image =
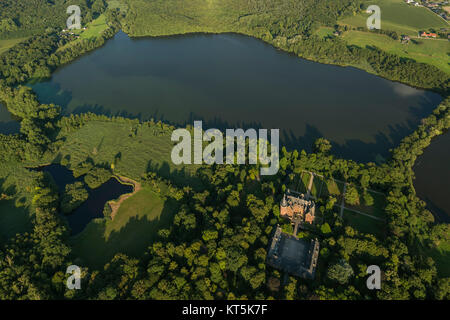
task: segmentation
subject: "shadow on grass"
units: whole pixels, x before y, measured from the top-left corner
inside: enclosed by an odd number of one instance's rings
[[[176,185],[180,187],[188,186],[192,187],[195,191],[199,191],[203,190],[205,186],[205,182],[199,176],[187,171],[185,166],[178,169],[171,168],[167,160],[160,164],[159,163],[155,163],[150,159],[147,164],[146,172],[154,172],[159,176],[172,182]]]
[[[146,250],[158,237],[158,230],[164,228],[169,228],[172,223],[175,212],[178,205],[175,199],[170,198],[165,201],[160,216],[150,220],[145,216],[140,217],[134,216],[130,217],[126,224],[118,230],[112,230],[108,235],[107,226],[112,221],[105,219],[97,219],[89,224],[84,231],[71,239],[73,257],[75,262],[88,267],[98,270],[102,270],[104,265],[108,262],[118,253],[123,253],[131,257],[140,257],[145,254]]]
[[[6,179],[0,178],[0,243],[4,242],[18,233],[21,233],[32,230],[32,226],[29,208],[25,204],[25,199],[22,197],[17,197],[17,189],[15,185],[5,186]],[[7,198],[2,198],[4,194]]]

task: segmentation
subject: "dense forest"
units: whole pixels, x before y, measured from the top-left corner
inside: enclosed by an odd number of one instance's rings
[[[25,1],[3,0],[0,4],[0,39],[5,39],[35,35],[56,30],[60,30],[64,28],[68,16],[66,12],[69,5],[78,5],[82,11],[87,13],[83,18],[85,22],[93,20],[91,19],[105,10],[105,0],[56,0],[52,1],[46,0],[29,0]]]
[[[79,185],[70,186],[62,198],[49,174],[34,171],[25,188],[30,195],[31,230],[8,238],[0,238],[0,299],[319,299],[450,299],[450,278],[439,276],[435,261],[426,252],[450,236],[449,224],[436,224],[432,215],[415,193],[412,183],[414,175],[412,168],[417,158],[430,143],[432,138],[447,131],[450,125],[449,77],[434,67],[393,56],[375,48],[348,47],[338,39],[319,40],[310,34],[315,23],[333,25],[339,15],[360,9],[360,1],[239,1],[227,0],[224,7],[239,13],[240,29],[300,56],[328,63],[359,64],[384,77],[440,92],[446,98],[392,153],[392,158],[382,165],[372,163],[362,164],[333,157],[328,140],[318,139],[313,153],[282,148],[279,173],[274,176],[260,178],[258,167],[253,165],[237,166],[224,165],[202,166],[192,174],[168,172],[155,165],[131,177],[159,192],[161,197],[176,204],[172,224],[158,231],[154,243],[138,258],[119,253],[101,268],[83,268],[82,290],[66,290],[66,266],[82,262],[70,246],[70,229],[59,213],[69,211],[87,196]],[[108,28],[98,37],[70,45],[53,30],[37,33],[0,56],[0,99],[21,123],[20,134],[0,136],[0,199],[13,196],[13,191],[2,188],[3,180],[26,170],[25,166],[42,165],[45,159],[55,159],[70,134],[96,123],[127,124],[131,129],[125,138],[139,140],[137,132],[146,126],[155,137],[170,135],[174,127],[166,124],[90,114],[62,117],[59,106],[39,103],[35,93],[24,84],[34,79],[49,77],[56,68],[100,46],[121,28],[133,34],[139,34],[140,21],[134,1],[128,1],[129,11],[125,17],[116,10],[105,10],[103,1],[80,1],[93,17],[100,12],[107,16]],[[315,282],[289,276],[285,283],[282,274],[265,263],[269,240],[276,225],[288,225],[279,215],[279,201],[289,181],[303,169],[367,188],[379,190],[387,195],[385,210],[387,219],[382,236],[361,232],[345,224],[338,213],[333,196],[316,200],[324,221],[301,236],[319,238],[322,245]],[[35,1],[42,11],[25,6],[20,10],[16,1],[2,1],[1,22],[5,34],[64,26],[66,14],[50,15],[54,7],[64,6],[66,1]],[[59,161],[79,175],[86,174],[85,183],[95,188],[110,176],[112,168],[100,163],[92,163],[85,154],[84,162],[75,157]],[[366,267],[372,264],[378,264],[383,271],[383,289],[376,292],[366,289]],[[215,32],[207,26],[218,25],[220,32],[230,30],[206,16],[199,15],[199,25],[180,17],[187,32],[202,31]],[[53,17],[51,21],[33,23],[26,17]],[[152,5],[166,9],[162,1],[151,1]],[[301,19],[291,13],[295,10],[304,13]],[[352,277],[341,269],[351,270]],[[169,7],[179,2],[170,0]]]

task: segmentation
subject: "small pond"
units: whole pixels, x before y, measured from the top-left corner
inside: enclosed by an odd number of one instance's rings
[[[89,197],[81,206],[76,209],[69,215],[65,216],[71,229],[71,234],[75,235],[81,232],[91,220],[98,218],[103,218],[103,210],[105,205],[108,201],[118,199],[122,194],[131,193],[133,190],[133,186],[121,184],[116,178],[112,178],[97,189],[91,189],[85,186],[89,193]],[[40,170],[47,172],[52,176],[60,191],[60,193],[64,192],[66,184],[71,184],[77,181],[83,181],[83,177],[75,178],[70,170],[63,166],[56,164],[51,165],[40,168]]]

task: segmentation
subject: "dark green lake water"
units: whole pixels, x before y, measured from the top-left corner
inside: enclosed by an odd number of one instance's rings
[[[290,148],[294,147],[309,150],[314,140],[322,135],[334,143],[334,153],[340,156],[361,161],[374,161],[377,155],[388,156],[388,150],[395,145],[418,125],[420,119],[429,114],[442,99],[439,95],[389,81],[354,68],[344,68],[307,61],[280,51],[256,39],[238,35],[194,35],[178,37],[133,39],[120,32],[103,47],[56,71],[50,80],[32,85],[41,102],[61,104],[66,114],[88,112],[135,117],[145,120],[152,118],[180,125],[192,124],[194,120],[204,120],[204,127],[225,128],[280,128],[282,144]]]
[[[449,193],[450,171],[450,131],[433,139],[429,147],[426,148],[423,155],[418,158],[414,167],[415,177],[414,186],[419,197],[427,202],[428,209],[433,212],[438,221],[450,223],[450,197]]]

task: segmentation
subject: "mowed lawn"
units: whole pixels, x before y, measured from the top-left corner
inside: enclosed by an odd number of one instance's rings
[[[326,199],[330,196],[331,196],[337,199],[337,203],[339,204],[341,203],[344,184],[331,178],[326,178],[319,176],[315,176],[314,180],[316,184],[317,183],[321,183],[319,198]]]
[[[412,38],[419,43],[401,44],[399,40],[394,40],[387,36],[368,31],[366,26],[366,22],[370,14],[363,12],[363,13],[348,17],[339,20],[339,24],[354,27],[362,27],[365,31],[350,31],[343,33],[342,38],[349,44],[361,47],[370,46],[375,46],[390,53],[413,59],[419,62],[427,63],[435,66],[450,74],[450,67],[448,63],[448,41],[444,40],[418,39]],[[418,31],[422,31],[432,29],[439,30],[442,28],[449,28],[449,24],[440,17],[426,8],[422,7],[415,7],[407,4],[402,0],[373,0],[370,4],[378,5],[381,10],[381,29],[387,31],[396,31],[399,35],[406,34],[412,37],[417,37]]]
[[[174,213],[177,207],[176,201],[170,200],[164,200],[148,186],[143,186],[143,188],[137,193],[123,202],[114,220],[106,219],[97,219],[89,223],[85,230],[71,239],[74,258],[80,263],[91,268],[100,268],[109,261],[118,253],[123,253],[133,257],[138,257],[145,253],[146,249],[151,245],[157,235],[158,230],[162,228],[168,228],[172,222]]]

